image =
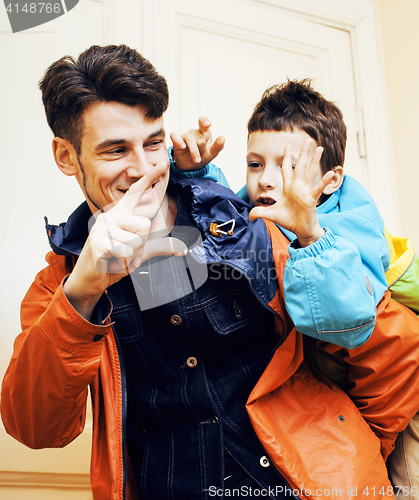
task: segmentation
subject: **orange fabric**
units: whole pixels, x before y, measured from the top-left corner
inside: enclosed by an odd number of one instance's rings
[[[318,341],[319,348],[331,353],[341,351],[348,368],[350,399],[343,391],[320,375],[315,378],[303,360],[302,335],[293,330],[277,351],[248,399],[247,409],[255,431],[273,461],[292,487],[299,490],[301,498],[317,499],[325,496],[325,489],[336,492],[331,498],[369,497],[374,490],[374,497],[383,498],[392,493],[384,461],[393,448],[398,433],[404,429],[419,407],[419,368],[418,364],[419,342],[419,323],[416,315],[392,299],[388,291],[377,309],[377,323],[371,337],[363,346],[350,350]],[[272,223],[265,221],[271,236],[274,251],[282,252],[285,244],[284,237]],[[279,278],[281,282],[283,264],[276,262]],[[379,439],[372,433],[366,422],[368,422]],[[357,493],[352,490],[356,485]]]
[[[419,369],[418,364],[419,342],[419,319],[411,310],[391,298],[391,293],[387,291],[377,309],[377,322],[372,335],[368,341],[360,347],[350,350],[343,349],[335,345],[318,342],[317,347],[331,353],[340,351],[348,367],[349,395],[373,430],[380,439],[383,457],[386,459],[393,449],[395,440],[399,432],[405,429],[408,423],[419,408]]]
[[[298,496],[303,499],[321,500],[325,497],[340,499],[359,498],[386,498],[390,486],[384,461],[380,453],[380,443],[349,398],[338,388],[332,384],[323,383],[314,378],[308,367],[303,362],[292,376],[275,389],[254,399],[255,391],[250,396],[247,408],[252,424],[257,434],[269,456],[294,490],[298,490]],[[276,363],[279,372],[284,366],[278,356]]]
[[[113,500],[122,499],[123,484],[122,435],[122,397],[120,371],[115,341],[110,324],[96,326],[91,324],[78,315],[69,303],[62,289],[61,283],[67,273],[64,257],[57,256],[51,252],[47,256],[48,267],[38,274],[22,303],[21,316],[23,331],[16,339],[12,358],[3,380],[1,399],[1,415],[6,431],[29,448],[63,447],[73,440],[84,430],[88,389],[90,383],[92,395],[93,415],[93,440],[91,464],[91,483],[95,500]],[[94,335],[104,335],[103,339],[93,343]],[[133,498],[128,488],[128,499]],[[57,419],[51,419],[51,415],[56,415]]]
[[[87,386],[91,385],[94,418],[91,469],[91,481],[95,500],[116,500],[122,498],[122,398],[120,370],[115,341],[110,324],[92,325],[79,316],[68,302],[62,290],[61,283],[67,273],[63,258],[52,253],[47,256],[48,267],[39,274],[22,303],[22,323],[24,330],[16,340],[12,358],[3,381],[1,404],[1,414],[7,432],[31,448],[63,447],[74,439],[83,431],[86,410]],[[281,293],[276,295],[271,304],[279,313],[276,323],[279,332],[287,336],[250,397],[248,408],[255,429],[267,451],[291,485],[308,487],[312,480],[322,484],[323,490],[329,483],[321,473],[330,469],[333,479],[340,469],[346,481],[359,481],[355,486],[367,483],[371,488],[376,484],[388,484],[384,463],[379,453],[379,441],[369,429],[349,399],[333,386],[318,382],[302,364],[302,337],[295,330],[286,312]],[[287,255],[287,241],[278,230],[271,234],[278,274],[281,279]],[[333,467],[337,460],[336,449],[345,456],[345,466]],[[128,479],[127,499],[138,498]],[[345,416],[345,422],[336,421],[337,414]],[[99,334],[104,338],[94,343],[93,338]],[[56,421],[51,420],[50,415],[57,415]],[[302,397],[310,398],[306,403]],[[353,483],[344,486],[353,487]]]

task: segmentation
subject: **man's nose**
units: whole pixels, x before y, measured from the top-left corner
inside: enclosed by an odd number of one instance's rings
[[[129,160],[128,165],[126,171],[127,176],[134,178],[140,178],[144,176],[153,166],[144,151],[133,150],[128,159]]]

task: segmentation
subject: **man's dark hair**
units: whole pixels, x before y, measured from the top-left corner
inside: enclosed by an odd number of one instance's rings
[[[81,151],[81,141],[83,129],[83,112],[91,103],[115,101],[129,106],[144,105],[147,110],[146,116],[152,118],[160,118],[167,109],[169,97],[167,84],[165,78],[159,75],[151,63],[135,50],[123,45],[98,46],[94,45],[85,51],[76,59],[70,56],[65,56],[54,63],[48,68],[39,84],[42,94],[42,98],[48,123],[55,136],[68,140],[74,147],[78,155]]]
[[[343,167],[347,136],[346,127],[340,109],[312,88],[310,80],[306,79],[301,81],[289,80],[284,84],[272,86],[265,91],[260,101],[256,106],[248,123],[248,133],[259,131],[280,131],[293,130],[297,128],[305,132],[320,145],[324,148],[321,160],[323,174],[339,165]]]

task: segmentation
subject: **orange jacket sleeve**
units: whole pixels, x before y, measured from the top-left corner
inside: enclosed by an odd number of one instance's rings
[[[64,257],[57,257],[51,253],[47,255],[48,267],[40,272],[23,300],[21,310],[22,333],[16,339],[11,360],[3,380],[1,398],[1,416],[7,432],[22,443],[32,448],[61,447],[69,443],[83,431],[85,418],[88,387],[97,375],[103,344],[103,339],[111,329],[110,324],[97,325],[91,324],[80,316],[71,305],[63,292],[62,281],[66,274]]]

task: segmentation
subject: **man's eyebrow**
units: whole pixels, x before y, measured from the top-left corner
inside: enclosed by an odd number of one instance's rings
[[[94,150],[97,151],[118,145],[124,144],[128,141],[125,139],[108,139],[95,146]]]
[[[161,135],[165,136],[166,134],[165,130],[161,128],[155,132],[154,132],[148,136],[148,137],[144,142],[153,138]]]
[[[123,144],[130,142],[128,139],[124,139],[123,138],[119,139],[109,139],[102,142],[96,146],[94,147],[95,151],[99,151],[107,148]],[[146,138],[144,142],[161,135],[165,136],[166,134],[164,129],[160,129],[152,133]]]

